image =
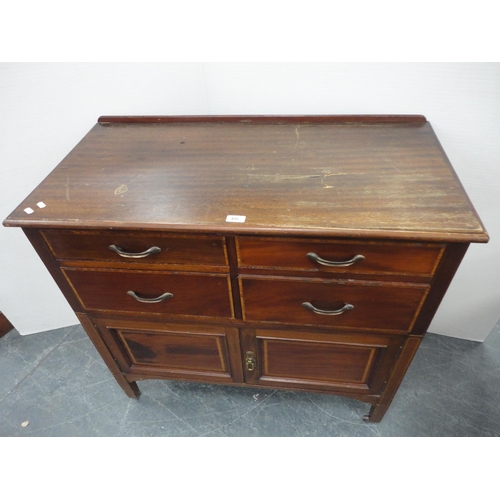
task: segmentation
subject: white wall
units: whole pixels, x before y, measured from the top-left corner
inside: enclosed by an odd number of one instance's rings
[[[431,123],[492,238],[487,245],[472,245],[430,329],[434,333],[483,341],[500,317],[500,232],[499,201],[500,171],[496,168],[500,151],[500,63],[111,63],[36,63],[11,64],[0,65],[0,148],[2,152],[0,176],[0,219],[4,219],[57,164],[93,125],[99,115],[128,114],[365,114],[411,113],[424,114]],[[0,232],[0,309],[23,335],[77,323],[76,318],[20,230],[1,227]]]

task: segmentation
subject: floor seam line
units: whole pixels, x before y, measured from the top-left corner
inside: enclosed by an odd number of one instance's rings
[[[41,360],[11,389],[1,400],[0,398],[0,404],[4,401],[22,385],[40,366],[55,350],[59,348],[62,343],[72,332],[68,332]]]

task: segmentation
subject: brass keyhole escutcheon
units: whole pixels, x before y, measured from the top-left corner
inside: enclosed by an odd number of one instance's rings
[[[247,351],[246,354],[246,367],[248,371],[253,371],[256,367],[256,360],[255,360],[253,352],[249,351]]]

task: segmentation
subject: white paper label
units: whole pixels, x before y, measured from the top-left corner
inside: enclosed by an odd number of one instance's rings
[[[25,208],[24,210],[27,214],[31,214],[35,211],[29,207]]]
[[[41,201],[42,202],[38,202],[37,205],[39,208],[43,208],[47,206],[46,205],[45,203]]]
[[[228,215],[226,218],[226,222],[231,222],[244,223],[246,219],[246,216],[238,215]]]

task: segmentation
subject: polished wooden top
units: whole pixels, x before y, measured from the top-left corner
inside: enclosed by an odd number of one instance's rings
[[[68,155],[4,222],[6,226],[36,227],[157,229],[206,232],[280,234],[304,234],[330,236],[486,242],[488,236],[428,122],[421,116],[324,116],[248,117],[103,117]],[[228,215],[246,216],[245,223],[225,222]],[[34,210],[30,215],[23,210],[28,207]],[[37,202],[47,205],[38,209]]]

